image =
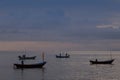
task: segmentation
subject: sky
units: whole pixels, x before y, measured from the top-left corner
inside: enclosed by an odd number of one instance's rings
[[[120,0],[0,0],[0,50],[3,51],[13,51],[15,50],[20,51],[26,49],[32,51],[69,51],[90,50],[110,50],[108,49],[116,50],[120,50]]]

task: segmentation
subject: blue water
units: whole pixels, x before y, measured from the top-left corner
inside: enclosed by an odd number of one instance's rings
[[[20,52],[0,52],[0,80],[120,80],[120,52],[118,51],[112,51],[112,57],[116,59],[115,60],[112,65],[90,65],[89,60],[92,59],[96,58],[101,59],[110,59],[110,56],[109,51],[70,51],[72,52],[67,52],[71,55],[70,58],[66,59],[59,59],[55,57],[55,54],[59,54],[57,53],[46,53],[45,55],[45,59],[47,62],[47,64],[43,67],[45,68],[39,69],[23,69],[25,70],[15,69],[13,67],[13,63],[19,63],[17,56],[20,55],[24,54]],[[41,54],[36,52],[37,53],[30,52],[25,54],[29,56],[34,55],[32,56],[36,55],[37,57],[38,58],[34,61],[29,61],[32,62],[37,62],[41,61]],[[27,61],[26,62],[27,64]]]

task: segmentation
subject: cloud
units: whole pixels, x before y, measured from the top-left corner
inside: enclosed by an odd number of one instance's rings
[[[120,29],[120,25],[116,25],[112,24],[114,25],[105,25],[95,26],[98,28],[109,28],[116,29]]]
[[[19,34],[19,33],[21,34],[25,33],[21,31],[16,29],[1,29],[0,32],[0,34]]]
[[[100,21],[104,23],[100,23],[102,24],[96,26],[96,28],[107,28],[105,29],[110,28],[117,30],[120,29],[120,12],[111,12],[109,15],[111,16],[106,17],[103,19],[102,20],[104,21]]]

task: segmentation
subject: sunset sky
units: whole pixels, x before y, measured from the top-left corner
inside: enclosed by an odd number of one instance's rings
[[[39,50],[48,51],[66,51],[70,50],[74,51],[83,50],[110,50],[108,49],[116,50],[120,50],[120,0],[0,0],[0,50],[5,50],[9,51],[18,50],[22,50],[26,49],[36,51],[41,51]]]

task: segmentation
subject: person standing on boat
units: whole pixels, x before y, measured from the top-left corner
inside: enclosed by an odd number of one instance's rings
[[[24,58],[27,56],[24,54],[23,57]]]
[[[24,65],[24,61],[22,59],[21,64]]]
[[[67,51],[65,55],[68,56]]]
[[[96,58],[96,63],[98,61]]]
[[[60,55],[61,57],[61,52]]]

